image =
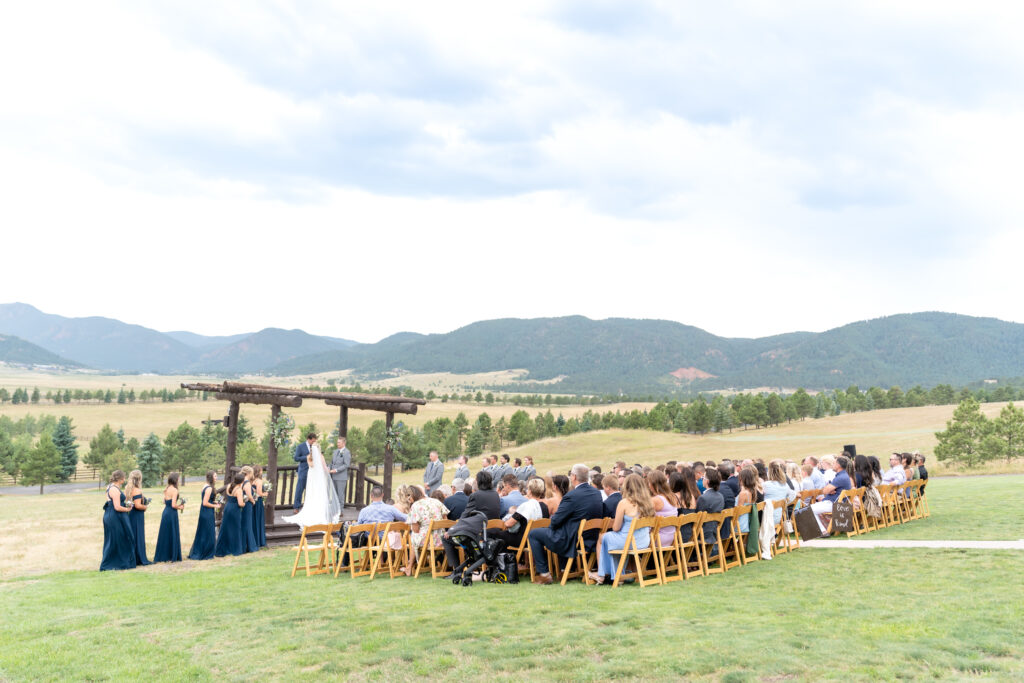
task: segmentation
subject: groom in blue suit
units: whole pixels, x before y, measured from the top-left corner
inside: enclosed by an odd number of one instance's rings
[[[302,498],[307,481],[308,469],[307,457],[311,454],[311,449],[317,440],[317,435],[311,432],[307,436],[307,440],[299,445],[296,449],[293,455],[293,459],[298,463],[297,477],[293,507],[297,513],[302,506]]]

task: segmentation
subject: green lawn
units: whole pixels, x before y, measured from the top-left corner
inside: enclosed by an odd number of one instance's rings
[[[74,571],[16,576],[0,582],[0,680],[285,680],[433,678],[473,680],[610,679],[690,680],[962,678],[1024,678],[1023,552],[914,549],[806,549],[720,575],[655,587],[499,586],[478,583],[469,589],[430,579],[288,578],[293,556],[286,549],[206,562],[156,566],[125,572]],[[1024,510],[1019,492],[1024,476],[931,480],[931,517],[864,538],[1021,538],[1013,522]]]
[[[430,579],[289,578],[290,552],[273,551],[192,571],[72,572],[6,582],[0,589],[6,618],[0,625],[0,679],[240,680],[258,678],[313,680],[324,676],[387,679],[421,676],[482,680],[647,678],[744,680],[765,677],[888,679],[900,677],[962,677],[981,672],[1009,677],[1024,677],[1024,603],[1014,598],[1024,592],[1019,553],[922,550],[807,550],[719,575],[661,587],[560,587],[475,585],[469,589]]]

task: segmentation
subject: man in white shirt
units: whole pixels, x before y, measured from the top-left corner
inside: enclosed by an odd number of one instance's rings
[[[906,479],[901,456],[897,453],[893,453],[890,457],[890,469],[883,473],[882,478],[882,484],[894,484],[899,485],[905,483]]]

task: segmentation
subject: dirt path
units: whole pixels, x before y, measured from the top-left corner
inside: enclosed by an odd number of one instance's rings
[[[860,540],[817,539],[803,542],[801,546],[812,548],[929,548],[952,549],[1001,549],[1024,550],[1024,539],[1016,541],[1003,540],[997,541],[945,540]]]

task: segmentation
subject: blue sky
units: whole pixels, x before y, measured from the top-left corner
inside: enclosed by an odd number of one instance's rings
[[[1024,245],[1019,160],[1024,157],[1019,9],[1007,3],[536,3],[497,7],[478,3],[94,3],[23,3],[0,11],[0,180],[6,196],[0,207],[7,259],[0,273],[0,301],[23,301],[62,315],[105,315],[158,328],[222,334],[276,326],[371,341],[398,331],[442,332],[479,319],[577,314],[676,320],[734,337],[826,328],[900,311],[943,310],[1024,322],[1016,265]],[[223,273],[251,273],[230,316],[221,305],[241,278]]]

